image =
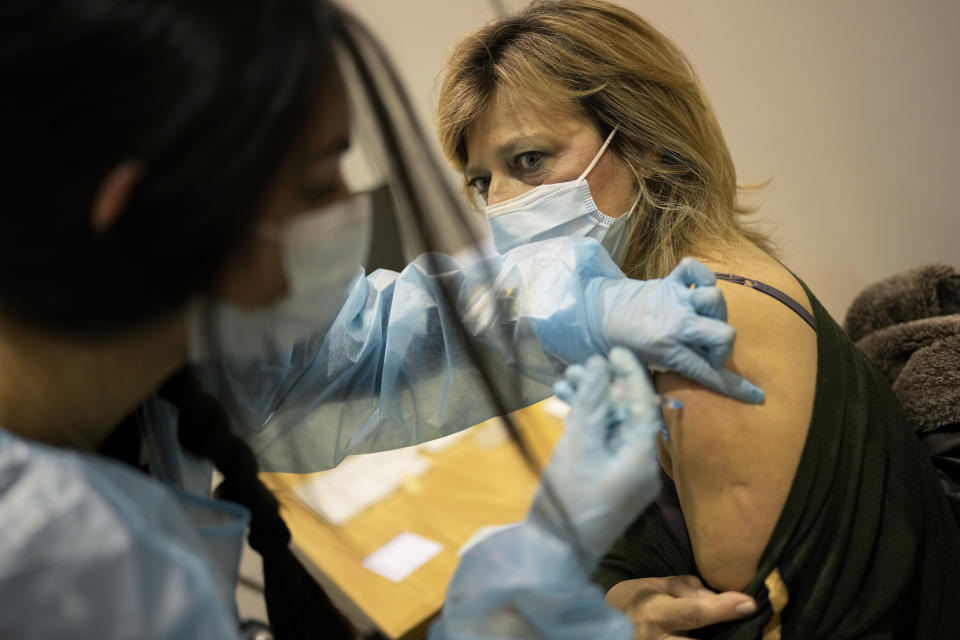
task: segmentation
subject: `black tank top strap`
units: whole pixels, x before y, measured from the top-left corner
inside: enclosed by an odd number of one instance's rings
[[[717,279],[749,287],[759,291],[774,298],[792,310],[798,315],[816,332],[817,328],[814,316],[795,300],[778,289],[759,281],[728,273],[715,273]]]

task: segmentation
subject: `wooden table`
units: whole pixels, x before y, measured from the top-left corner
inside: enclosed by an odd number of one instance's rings
[[[516,522],[525,516],[538,479],[524,463],[516,446],[498,434],[503,428],[499,419],[473,427],[467,435],[436,453],[423,453],[432,459],[432,467],[421,476],[408,479],[399,489],[338,527],[327,524],[296,498],[295,488],[314,474],[262,474],[263,480],[277,495],[298,552],[363,612],[384,634],[392,638],[424,638],[428,624],[441,609],[447,585],[459,561],[457,551],[480,527]],[[441,543],[444,550],[398,584],[367,570],[360,563],[399,533],[407,531]],[[562,420],[543,408],[543,402],[513,414],[527,445],[543,466],[562,430]]]

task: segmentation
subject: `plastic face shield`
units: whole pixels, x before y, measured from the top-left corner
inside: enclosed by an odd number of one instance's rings
[[[397,446],[412,438],[410,434],[391,436],[378,428],[389,405],[416,423],[420,419],[382,399],[416,387],[417,403],[450,407],[446,390],[453,378],[483,374],[473,361],[472,345],[458,328],[464,298],[474,318],[487,319],[499,301],[492,292],[493,270],[480,264],[464,277],[459,265],[479,261],[478,239],[488,232],[484,219],[475,213],[452,186],[453,176],[437,158],[427,132],[421,128],[389,62],[369,33],[351,17],[344,15],[332,48],[347,102],[350,121],[350,146],[341,157],[340,170],[353,202],[364,201],[369,207],[369,232],[363,245],[353,242],[368,230],[346,223],[362,216],[361,206],[340,213],[343,224],[325,223],[339,214],[325,211],[311,223],[270,230],[285,246],[295,248],[283,261],[294,263],[287,286],[295,295],[267,308],[247,310],[210,300],[196,306],[191,313],[191,355],[204,382],[223,402],[244,433],[255,434],[266,448],[320,418],[333,420],[338,431],[320,438],[331,453],[309,463],[309,452],[290,466],[322,468],[338,462],[343,452]],[[327,278],[342,286],[306,288],[291,285]],[[438,432],[447,428],[448,416],[429,420]],[[512,338],[504,333],[499,350],[512,350]],[[314,238],[314,231],[334,233],[337,238]],[[311,264],[316,277],[300,277]],[[326,277],[331,270],[348,277]],[[416,266],[404,268],[420,255]],[[499,404],[493,395],[486,403]],[[521,389],[520,383],[503,386]],[[357,444],[372,438],[377,443]]]
[[[358,272],[328,326],[317,325],[307,336],[271,344],[255,356],[233,354],[214,348],[196,368],[206,388],[222,402],[239,433],[251,444],[265,470],[302,472],[335,466],[346,454],[390,449],[438,437],[550,396],[557,365],[540,349],[528,327],[499,320],[513,317],[515,302],[493,287],[504,259],[477,248],[488,232],[484,218],[471,209],[436,156],[382,50],[365,29],[349,16],[344,16],[335,48],[339,70],[348,98],[352,132],[351,147],[343,159],[343,176],[351,191],[372,194],[372,226],[366,274]],[[202,323],[210,344],[216,345],[222,334],[215,315],[207,311]],[[519,432],[508,418],[508,433],[519,442]],[[542,296],[559,301],[562,295]],[[531,467],[540,466],[528,456]]]
[[[350,196],[321,210],[303,213],[283,224],[264,229],[280,247],[281,260],[288,291],[283,298],[261,308],[243,308],[218,300],[201,300],[190,311],[190,360],[203,365],[221,359],[236,361],[248,360],[291,348],[328,330],[360,278],[382,268],[399,272],[416,256],[433,251],[470,258],[477,238],[487,230],[480,219],[469,210],[447,182],[444,168],[436,159],[425,132],[421,130],[387,61],[363,28],[347,19],[342,39],[334,44],[337,72],[332,81],[341,81],[350,117],[350,145],[340,158],[340,173]]]

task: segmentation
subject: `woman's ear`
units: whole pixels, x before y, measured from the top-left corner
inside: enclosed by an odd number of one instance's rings
[[[93,203],[91,215],[91,228],[95,234],[100,234],[106,231],[115,224],[126,207],[130,194],[142,175],[142,166],[137,160],[126,160],[116,166],[109,172],[101,183]]]

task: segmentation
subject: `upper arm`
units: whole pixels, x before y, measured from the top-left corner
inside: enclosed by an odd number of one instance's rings
[[[715,589],[742,590],[753,579],[757,565],[786,500],[801,455],[811,417],[817,366],[815,333],[798,316],[775,300],[743,286],[718,283],[725,293],[730,323],[738,331],[734,351],[726,366],[765,390],[764,404],[747,405],[718,394],[671,372],[657,377],[658,392],[681,400],[684,409],[664,412],[671,442],[662,444],[665,454],[661,457],[676,485],[699,572]]]

